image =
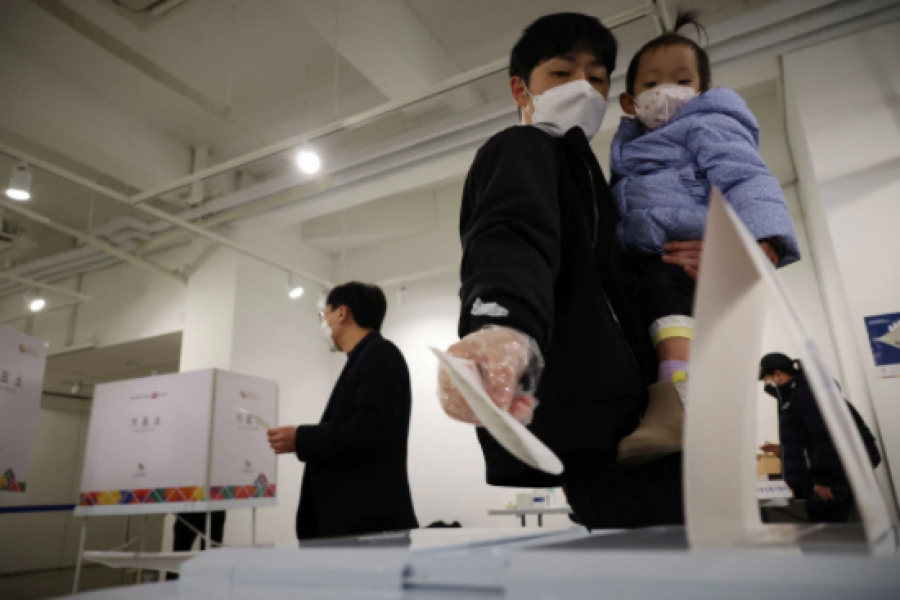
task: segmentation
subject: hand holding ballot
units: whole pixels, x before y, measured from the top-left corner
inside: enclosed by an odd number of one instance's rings
[[[281,426],[268,429],[267,433],[270,446],[276,454],[281,454],[292,453],[296,451],[295,442],[297,426]]]
[[[533,395],[543,368],[543,360],[535,342],[526,335],[513,329],[499,326],[489,326],[467,336],[449,348],[447,353],[456,357],[472,360],[477,366],[487,392],[493,402],[502,410],[507,412],[520,422],[528,424],[532,419],[536,401]],[[457,420],[477,425],[481,423],[444,370],[439,370],[439,394],[442,406],[449,416]]]

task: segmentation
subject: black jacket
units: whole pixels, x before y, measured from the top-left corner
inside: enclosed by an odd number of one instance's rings
[[[793,377],[790,382],[778,387],[779,415],[779,431],[781,443],[784,481],[801,497],[816,485],[832,487],[848,486],[848,481],[835,446],[805,375],[801,372]],[[877,466],[881,459],[874,437],[852,404],[846,402],[873,466]]]
[[[607,183],[581,128],[574,128],[559,138],[531,126],[515,126],[496,135],[479,150],[465,184],[460,223],[462,245],[460,338],[491,323],[515,328],[535,338],[547,363],[536,394],[540,402],[530,429],[557,454],[580,450],[614,450],[620,439],[633,430],[646,404],[646,390],[652,368],[649,337],[636,312],[636,279],[630,266],[618,255],[615,231],[620,217]],[[532,470],[506,452],[484,429],[477,430],[486,461],[488,484],[533,487],[559,485],[558,479]],[[504,316],[472,315],[473,304],[477,301],[497,304],[509,312]]]
[[[319,424],[298,427],[295,439],[297,458],[306,463],[296,523],[297,539],[338,536],[418,528],[407,477],[407,447],[411,408],[411,386],[406,361],[397,347],[375,331],[363,339],[350,353]]]

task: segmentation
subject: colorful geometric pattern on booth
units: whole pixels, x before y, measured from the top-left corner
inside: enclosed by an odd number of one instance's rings
[[[18,481],[15,476],[13,469],[9,468],[3,475],[0,475],[0,491],[5,491],[9,492],[22,493],[26,491],[26,483]]]
[[[180,487],[145,489],[122,490],[80,493],[79,506],[104,506],[115,505],[195,502],[204,500],[204,486],[190,486],[188,487]]]
[[[211,500],[251,499],[252,498],[271,498],[275,497],[276,491],[276,484],[269,484],[265,475],[261,473],[257,478],[253,485],[215,486],[211,487]]]

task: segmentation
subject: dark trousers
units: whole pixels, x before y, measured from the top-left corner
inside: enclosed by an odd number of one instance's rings
[[[579,523],[590,529],[612,529],[684,524],[684,513],[682,487],[682,457],[680,453],[637,466],[627,466],[617,463],[615,452],[584,451],[570,454],[562,457],[565,468],[565,489],[567,498]]]
[[[693,316],[693,304],[696,286],[695,281],[689,277],[681,266],[664,263],[658,256],[640,263],[640,290],[639,299],[642,316],[648,327],[660,318],[673,315]]]
[[[832,486],[832,493],[835,499],[834,501],[823,501],[811,488],[805,495],[806,502],[807,518],[810,523],[847,523],[854,504],[854,500],[849,487],[841,486]]]
[[[191,550],[197,535],[185,522],[206,535],[206,522],[207,512],[191,512],[189,513],[179,513],[173,528],[173,550],[177,552],[185,552]],[[211,511],[211,528],[210,537],[212,541],[221,544],[223,540],[226,511]],[[167,580],[178,579],[178,573],[167,573]],[[201,538],[201,550],[205,550],[205,539]]]

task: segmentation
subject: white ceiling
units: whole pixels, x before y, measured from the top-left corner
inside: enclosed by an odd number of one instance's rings
[[[131,195],[191,173],[191,147],[209,145],[213,164],[415,92],[458,73],[505,56],[522,29],[536,18],[549,12],[576,11],[607,17],[635,7],[636,2],[620,0],[188,0],[160,17],[128,12],[111,0],[38,0],[34,2],[0,2],[0,140]],[[318,145],[330,161],[476,104],[504,98],[508,91],[501,75],[322,142]],[[80,230],[123,216],[142,216],[128,208],[96,196],[92,215],[89,191],[36,170],[32,208]],[[7,215],[39,242],[35,249],[0,252],[0,261],[25,263],[72,248],[72,240],[41,225]],[[703,21],[710,25],[756,8],[774,0],[683,0],[678,6],[701,9]],[[315,244],[328,251],[379,243],[427,226],[409,224],[367,233],[351,241],[306,232]],[[635,48],[656,33],[647,19],[618,29],[623,63]],[[294,172],[288,153],[244,168],[261,181]],[[208,183],[206,196],[226,195],[236,189],[235,178],[222,176]],[[423,196],[448,184],[437,176],[426,185],[402,193]],[[0,154],[0,178],[15,163]],[[173,212],[180,211],[174,197],[159,205]]]

